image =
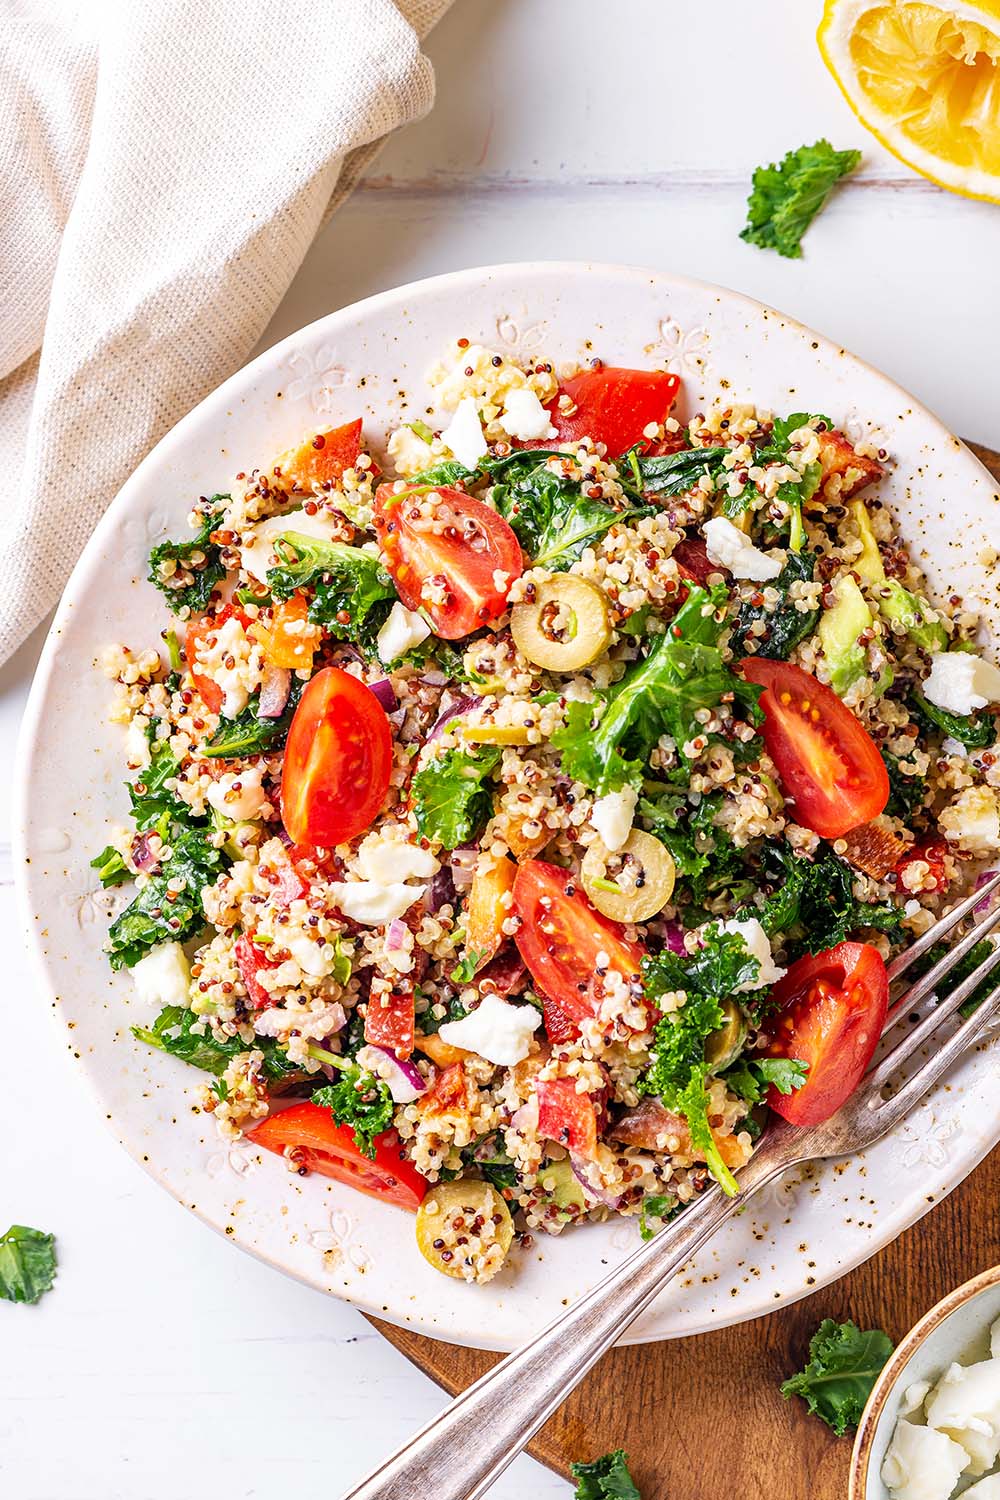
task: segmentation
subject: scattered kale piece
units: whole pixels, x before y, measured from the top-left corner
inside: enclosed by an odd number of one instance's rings
[[[477,470],[470,469],[456,460],[443,460],[414,476],[410,482],[411,488],[436,487],[446,487],[477,479]]]
[[[339,639],[352,641],[368,652],[374,651],[376,637],[397,597],[394,585],[377,558],[357,547],[307,536],[294,531],[294,517],[289,517],[290,529],[275,540],[274,549],[281,562],[267,573],[267,583],[274,598],[286,599],[300,589],[311,588],[314,592],[309,604],[308,619],[323,626]]]
[[[647,508],[634,508],[621,512],[604,502],[586,497],[579,483],[549,470],[544,459],[524,472],[516,469],[493,486],[491,497],[498,511],[510,524],[526,553],[536,564],[554,571],[566,570],[580,558],[585,548],[608,531],[612,525],[649,513]]]
[[[771,614],[761,606],[754,606],[748,602],[741,605],[730,642],[731,648],[736,655],[744,654],[751,626],[759,621],[766,621],[766,635],[753,637],[757,655],[770,659],[787,660],[796,646],[814,632],[821,613],[820,609],[800,611],[788,598],[792,584],[799,581],[813,581],[816,554],[804,551],[790,553],[786,564],[771,586],[781,592],[783,600]]]
[[[35,1304],[52,1287],[56,1272],[55,1239],[53,1235],[27,1226],[13,1225],[0,1238],[0,1299],[27,1304]]]
[[[713,478],[720,472],[723,458],[731,450],[723,445],[703,448],[684,449],[668,455],[646,457],[638,456],[637,463],[643,492],[665,498],[689,492],[696,484],[704,473]]]
[[[572,1476],[578,1482],[573,1500],[641,1500],[640,1492],[635,1485],[627,1466],[627,1456],[622,1449],[617,1449],[590,1463],[574,1463],[570,1465]]]
[[[144,832],[160,824],[165,816],[189,825],[194,822],[189,806],[165,785],[166,781],[177,776],[180,768],[166,741],[154,740],[150,747],[150,762],[128,786],[132,816],[139,832]]]
[[[435,667],[453,681],[470,682],[474,680],[465,669],[462,652],[458,650],[450,643],[431,634],[423,642],[407,651],[393,666],[408,666],[418,670],[424,670],[430,667]]]
[[[463,1005],[457,995],[452,995],[445,1004],[445,1014],[440,1017],[435,1016],[430,1006],[424,1013],[417,1015],[417,1027],[423,1035],[433,1035],[437,1033],[442,1025],[448,1022],[462,1020],[469,1013]]]
[[[846,940],[853,932],[870,927],[884,932],[892,939],[899,936],[903,915],[902,908],[892,903],[868,903],[855,899],[852,889],[854,876],[851,868],[826,848],[811,860],[795,854],[785,842],[767,842],[762,852],[762,884],[773,889],[761,906],[747,905],[736,914],[741,919],[756,917],[769,935],[793,931],[797,940],[791,945],[800,952],[817,953]]]
[[[208,827],[176,824],[169,830],[169,856],[112,924],[109,932],[108,951],[113,970],[134,965],[152,948],[165,941],[183,941],[196,935],[205,924],[201,890],[216,880],[225,863],[222,853],[208,841]],[[182,889],[176,894],[171,884],[182,881]]]
[[[183,1007],[167,1005],[149,1028],[137,1026],[132,1028],[132,1035],[141,1042],[202,1070],[220,1076],[233,1059],[252,1048],[238,1036],[218,1040],[208,1028],[203,1034],[193,1028],[206,1025],[206,1019]],[[262,1072],[267,1082],[276,1083],[298,1074],[302,1071],[271,1038],[255,1037],[252,1047],[264,1053]]]
[[[748,900],[756,887],[749,874],[744,851],[739,850],[725,831],[715,826],[714,820],[723,799],[721,793],[704,797],[693,809],[684,795],[667,792],[654,799],[642,798],[638,805],[639,814],[650,822],[650,832],[668,847],[673,858],[677,879],[682,882],[691,901],[701,907],[710,899],[727,893],[732,901]]]
[[[132,874],[119,851],[109,844],[90,863],[90,867],[98,871],[102,887],[106,888],[118,886],[133,878]]]
[[[939,1001],[947,998],[957,986],[970,976],[994,951],[993,944],[984,937],[944,976],[937,990]],[[969,1017],[990,994],[1000,980],[1000,974],[991,973],[986,976],[959,1009],[963,1017]],[[949,945],[943,942],[934,945],[913,966],[912,972],[915,979],[919,979],[949,951]]]
[[[810,1412],[819,1417],[840,1437],[858,1424],[865,1405],[878,1376],[893,1351],[893,1343],[882,1330],[861,1330],[851,1321],[839,1324],[829,1317],[821,1322],[809,1345],[809,1359],[804,1370],[784,1382],[780,1389],[786,1399],[798,1394],[806,1401]]]
[[[411,790],[415,817],[420,835],[451,850],[472,841],[492,814],[492,795],[489,782],[501,759],[500,747],[483,745],[472,751],[458,748],[446,751],[413,775]]]
[[[900,759],[883,748],[880,753],[888,774],[890,789],[890,796],[885,809],[888,814],[905,820],[924,805],[927,787],[926,780],[914,774],[905,773],[901,770]]]
[[[970,749],[982,749],[992,745],[997,736],[996,724],[992,715],[985,711],[966,716],[953,713],[932,704],[920,692],[914,692],[911,704],[916,719],[931,733],[939,731],[946,736],[957,740]]]
[[[761,1103],[766,1097],[769,1089],[772,1085],[783,1095],[788,1095],[805,1085],[809,1065],[798,1059],[780,1057],[772,1058],[763,1057],[750,1059],[740,1059],[722,1075],[729,1089],[751,1104]]]
[[[234,758],[276,752],[284,747],[294,714],[306,684],[293,675],[286,707],[278,718],[262,718],[258,716],[259,694],[254,696],[237,716],[231,719],[221,718],[216,729],[210,738],[200,749],[200,754],[207,758]]]
[[[151,549],[148,579],[165,597],[174,613],[185,607],[193,614],[203,613],[207,609],[214,586],[221,581],[225,573],[221,560],[219,547],[209,539],[217,527],[230,496],[217,494],[202,504],[203,523],[193,538],[185,541],[164,541]],[[161,577],[162,564],[172,561],[193,575],[192,582],[182,587],[171,586],[171,580]],[[192,563],[191,558],[196,552],[203,556],[204,562]]]
[[[330,1109],[336,1124],[350,1126],[359,1150],[371,1160],[376,1156],[375,1139],[392,1124],[394,1105],[387,1083],[351,1063],[337,1081],[314,1092],[310,1098],[313,1103]]]
[[[653,1237],[657,1228],[674,1216],[679,1207],[679,1200],[672,1195],[654,1195],[646,1195],[643,1201],[639,1217],[639,1228],[640,1236],[645,1242]],[[657,1221],[655,1228],[649,1220]]]
[[[789,259],[802,256],[801,241],[804,234],[840,180],[855,170],[861,159],[861,153],[854,149],[835,151],[827,140],[821,139],[811,146],[805,145],[787,153],[781,162],[759,167],[753,172],[752,189],[747,206],[747,223],[739,236],[747,243],[774,250]]]
[[[759,961],[750,953],[741,934],[724,932],[716,925],[705,929],[702,948],[694,954],[680,955],[667,950],[643,960],[643,978],[647,996],[655,1001],[667,993],[683,989],[688,997],[682,1007],[663,1015],[654,1028],[650,1067],[637,1084],[638,1092],[659,1095],[666,1107],[685,1116],[693,1145],[703,1157],[716,1180],[730,1196],[738,1191],[736,1181],[720,1154],[708,1120],[708,1097],[706,1083],[713,1070],[705,1058],[706,1039],[724,1023],[721,999],[732,996],[741,985],[754,983],[760,971]]]
[[[702,731],[695,715],[700,708],[714,708],[730,692],[754,722],[760,722],[759,689],[736,676],[723,660],[717,643],[725,624],[719,617],[727,596],[722,585],[708,591],[694,585],[667,632],[654,638],[647,657],[633,665],[619,682],[597,696],[597,704],[574,701],[568,705],[565,725],[552,736],[552,745],[563,752],[563,770],[601,795],[629,784],[641,785],[644,768],[661,735],[671,735],[680,749]],[[593,723],[595,707],[600,711],[596,728]]]
[[[805,539],[803,508],[805,504],[816,493],[822,478],[822,467],[815,462],[805,466],[799,479],[782,481],[773,498],[788,507],[790,520],[789,546],[793,554],[801,553]],[[790,456],[790,440],[793,433],[811,423],[823,423],[829,428],[833,425],[830,419],[820,414],[797,412],[785,418],[775,418],[769,440],[755,451],[754,462],[760,466],[788,463]],[[747,484],[739,494],[725,498],[723,505],[725,515],[732,517],[742,514],[758,494],[755,485]]]

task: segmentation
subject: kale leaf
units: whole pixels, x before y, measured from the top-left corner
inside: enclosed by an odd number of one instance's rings
[[[798,1394],[806,1401],[810,1412],[819,1417],[840,1437],[858,1424],[865,1405],[878,1376],[893,1351],[893,1343],[882,1330],[861,1330],[851,1321],[839,1324],[829,1317],[821,1322],[809,1345],[809,1359],[804,1370],[784,1382],[780,1391],[786,1399]]]
[[[957,740],[970,749],[981,749],[990,746],[997,737],[996,723],[992,715],[983,712],[965,716],[948,711],[930,703],[920,692],[914,692],[912,705],[916,718],[932,733],[938,731]]]
[[[740,1059],[722,1075],[729,1090],[753,1105],[763,1101],[772,1085],[783,1095],[788,1095],[805,1085],[809,1065],[798,1059],[782,1057]]]
[[[693,1144],[705,1160],[713,1176],[730,1196],[737,1191],[736,1181],[720,1154],[708,1120],[708,1097],[706,1083],[713,1070],[705,1059],[705,1040],[725,1022],[721,999],[729,997],[742,985],[752,985],[760,973],[760,961],[750,953],[741,934],[724,932],[715,924],[702,932],[702,947],[693,954],[680,955],[667,950],[643,960],[643,978],[647,996],[655,1001],[670,992],[684,990],[688,998],[679,1009],[665,1013],[654,1027],[650,1067],[637,1084],[638,1092],[659,1095],[666,1107],[685,1116]]]
[[[700,708],[715,708],[729,692],[745,706],[754,722],[759,722],[759,689],[737,677],[725,663],[716,644],[724,627],[724,618],[718,618],[727,595],[722,585],[708,591],[694,585],[667,632],[654,638],[647,658],[634,664],[620,681],[598,696],[599,720],[593,725],[595,704],[573,701],[568,705],[565,725],[552,736],[552,745],[563,752],[562,770],[600,794],[639,782],[650,755],[661,736],[670,735],[680,749],[702,731],[695,715]]]
[[[939,1000],[944,999],[994,953],[993,943],[984,938],[974,945],[970,951],[946,974],[938,985],[936,992]],[[964,1017],[969,1017],[989,995],[995,986],[998,978],[996,974],[988,974],[960,1007],[960,1014]],[[913,967],[913,978],[918,979],[949,952],[949,945],[942,942],[932,946]]]
[[[822,477],[822,469],[818,462],[805,465],[798,479],[782,481],[773,498],[788,507],[790,522],[789,545],[794,555],[801,552],[805,539],[802,507],[818,490]],[[828,417],[806,412],[798,412],[774,420],[769,440],[755,451],[754,463],[761,467],[771,464],[788,464],[790,457],[790,438],[793,433],[811,423],[823,422],[828,428],[833,425]],[[722,508],[726,515],[732,517],[742,514],[757,496],[756,485],[748,483],[737,495],[727,495]]]
[[[677,879],[683,882],[692,901],[700,905],[726,891],[734,901],[748,898],[756,887],[750,879],[744,852],[738,849],[728,835],[714,823],[723,798],[721,793],[702,798],[698,805],[692,808],[683,794],[661,793],[656,799],[642,798],[638,806],[639,814],[650,822],[650,831],[668,847],[673,858]]]
[[[904,910],[893,903],[869,903],[855,899],[852,888],[854,876],[850,867],[826,849],[811,859],[798,855],[785,843],[767,842],[762,853],[762,884],[770,890],[762,906],[748,905],[738,912],[739,919],[757,918],[769,936],[795,930],[797,951],[816,953],[842,942],[859,929],[872,927],[898,939]]]
[[[659,1227],[675,1214],[679,1206],[679,1200],[672,1195],[653,1194],[644,1197],[639,1216],[639,1228],[640,1236],[645,1242],[652,1238],[657,1230],[650,1224],[649,1220],[659,1221]]]
[[[197,934],[205,924],[201,890],[215,881],[225,863],[222,853],[208,842],[208,827],[178,824],[169,829],[169,856],[110,927],[107,949],[113,970],[133,966],[152,948],[165,941],[183,941]]]
[[[121,853],[109,844],[90,863],[90,867],[98,871],[102,887],[106,888],[118,886],[134,877],[127,866]]]
[[[52,1287],[56,1272],[55,1237],[51,1234],[23,1225],[12,1225],[0,1238],[0,1299],[33,1305]]]
[[[639,456],[637,461],[643,492],[665,498],[688,492],[696,485],[704,473],[713,478],[720,472],[723,458],[731,450],[723,445],[703,448],[684,449],[672,454],[646,457]]]
[[[306,685],[298,677],[293,675],[287,705],[278,718],[262,718],[258,716],[259,695],[255,695],[234,719],[222,718],[210,739],[201,746],[199,753],[206,758],[232,758],[276,752],[284,746],[298,702]]]
[[[193,1066],[219,1076],[236,1057],[250,1050],[260,1050],[263,1054],[262,1074],[269,1083],[275,1083],[301,1073],[301,1068],[289,1060],[285,1052],[274,1039],[256,1036],[250,1045],[237,1036],[218,1040],[207,1027],[206,1019],[181,1006],[166,1006],[157,1017],[150,1028],[137,1026],[130,1029],[137,1040]],[[195,1027],[205,1027],[204,1034]]]
[[[758,167],[753,174],[752,190],[747,205],[747,223],[739,236],[746,242],[762,248],[769,248],[788,258],[801,258],[801,239],[839,181],[856,169],[862,154],[855,148],[836,152],[824,138],[811,145],[787,153],[781,163]]]
[[[414,774],[411,786],[414,814],[420,835],[450,850],[472,841],[492,814],[492,796],[489,780],[501,761],[500,747],[483,745],[471,751],[459,748],[445,751]]]
[[[349,1126],[359,1149],[368,1159],[374,1159],[376,1154],[375,1139],[392,1124],[394,1105],[387,1083],[353,1064],[348,1066],[336,1082],[325,1086],[314,1092],[311,1097],[312,1103],[329,1108],[336,1124]]]
[[[535,564],[556,571],[566,570],[580,558],[585,548],[606,533],[612,525],[648,513],[645,508],[617,511],[605,502],[585,497],[578,483],[548,469],[544,461],[525,472],[517,472],[493,486],[491,497],[498,511],[510,524],[525,551]]]
[[[211,534],[217,527],[230,496],[216,494],[200,506],[203,517],[202,525],[194,537],[186,541],[165,541],[154,546],[150,554],[148,580],[164,595],[174,613],[185,607],[194,615],[206,611],[214,587],[226,574],[221,560],[219,547],[210,541]],[[172,563],[177,565],[164,576],[164,566]],[[179,584],[178,578],[191,580]],[[191,561],[197,554],[199,561]]]
[[[161,823],[165,817],[189,824],[193,821],[190,807],[164,784],[178,775],[181,766],[165,741],[154,740],[150,745],[150,762],[128,786],[132,816],[139,832],[144,832]]]
[[[627,1465],[627,1456],[622,1449],[617,1449],[590,1463],[574,1463],[570,1465],[572,1476],[578,1482],[573,1500],[641,1500],[640,1493],[631,1477]]]
[[[354,642],[367,651],[373,650],[377,635],[397,597],[393,583],[377,558],[359,548],[343,543],[306,536],[291,529],[274,540],[274,549],[281,562],[267,573],[267,583],[274,598],[286,599],[300,589],[311,588],[314,592],[309,604],[308,617],[313,623],[323,625],[337,638]]]
[[[763,635],[751,637],[755,645],[755,654],[769,659],[786,660],[798,644],[814,632],[821,613],[820,609],[802,611],[789,601],[789,592],[794,582],[814,580],[815,554],[803,551],[789,553],[786,564],[771,586],[782,593],[782,601],[772,613],[747,601],[741,605],[730,642],[734,654],[744,655],[751,626],[762,620],[768,627]]]
[[[885,810],[888,814],[905,820],[922,807],[926,798],[927,784],[925,779],[914,774],[902,772],[899,758],[882,748],[880,752],[887,771],[890,788],[890,796]]]

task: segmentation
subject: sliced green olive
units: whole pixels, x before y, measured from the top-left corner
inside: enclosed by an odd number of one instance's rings
[[[705,1045],[705,1060],[714,1070],[719,1071],[729,1066],[741,1052],[747,1036],[748,1024],[740,1006],[730,998],[722,1002],[724,1018],[723,1024],[707,1037]]]
[[[419,1250],[430,1265],[443,1274],[460,1279],[482,1282],[489,1280],[499,1270],[512,1242],[514,1229],[509,1209],[503,1198],[491,1184],[476,1178],[436,1184],[425,1196],[416,1214],[416,1237]],[[492,1244],[500,1247],[501,1255],[484,1267],[473,1268],[472,1258],[487,1250]]]
[[[611,855],[600,842],[590,846],[581,866],[581,882],[591,902],[600,913],[620,922],[643,922],[663,909],[672,895],[676,875],[674,860],[665,846],[653,836],[640,830],[633,829],[621,850]]]
[[[607,597],[599,587],[575,575],[563,573],[536,587],[534,601],[515,605],[511,618],[511,631],[518,649],[529,661],[548,670],[559,672],[573,672],[591,663],[607,649],[612,633]]]

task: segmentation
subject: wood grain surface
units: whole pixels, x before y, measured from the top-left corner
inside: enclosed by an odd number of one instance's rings
[[[529,1451],[551,1467],[566,1474],[571,1461],[587,1460],[615,1447],[624,1447],[644,1500],[700,1500],[737,1491],[742,1500],[846,1500],[851,1441],[837,1438],[797,1400],[782,1400],[780,1382],[804,1364],[810,1336],[823,1316],[884,1328],[896,1341],[938,1300],[959,1283],[1000,1261],[1000,1151],[999,1147],[946,1200],[866,1264],[812,1296],[759,1319],[693,1338],[615,1349],[602,1360],[537,1436]],[[451,1394],[461,1391],[498,1361],[497,1355],[450,1345],[371,1319],[388,1340]],[[1000,453],[969,443],[974,452],[1000,481]]]

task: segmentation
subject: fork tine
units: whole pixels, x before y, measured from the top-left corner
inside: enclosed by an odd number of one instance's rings
[[[891,1050],[866,1075],[865,1084],[875,1090],[880,1090],[903,1061],[918,1050],[925,1040],[974,993],[979,986],[1000,963],[1000,947],[993,947],[988,957],[968,976],[910,1032],[903,1036]]]
[[[1000,871],[997,871],[990,880],[943,917],[911,946],[891,961],[887,968],[890,983],[900,977],[915,961],[921,957],[938,941],[955,927],[981,902],[985,900],[1000,887]]]
[[[918,980],[890,1006],[883,1032],[890,1030],[898,1021],[903,1012],[911,1009],[935,990],[938,984],[962,958],[1000,922],[1000,903],[995,910],[985,915]],[[886,971],[891,979],[891,965]],[[950,919],[953,914],[949,914],[949,931],[951,924]],[[936,933],[936,928],[930,931]]]
[[[868,1106],[879,1120],[879,1133],[883,1134],[897,1124],[928,1091],[955,1064],[959,1057],[977,1043],[988,1031],[1000,1007],[1000,986],[999,984],[981,1004],[970,1019],[964,1022],[953,1034],[888,1101],[880,1101],[878,1093],[874,1091],[868,1098]]]

